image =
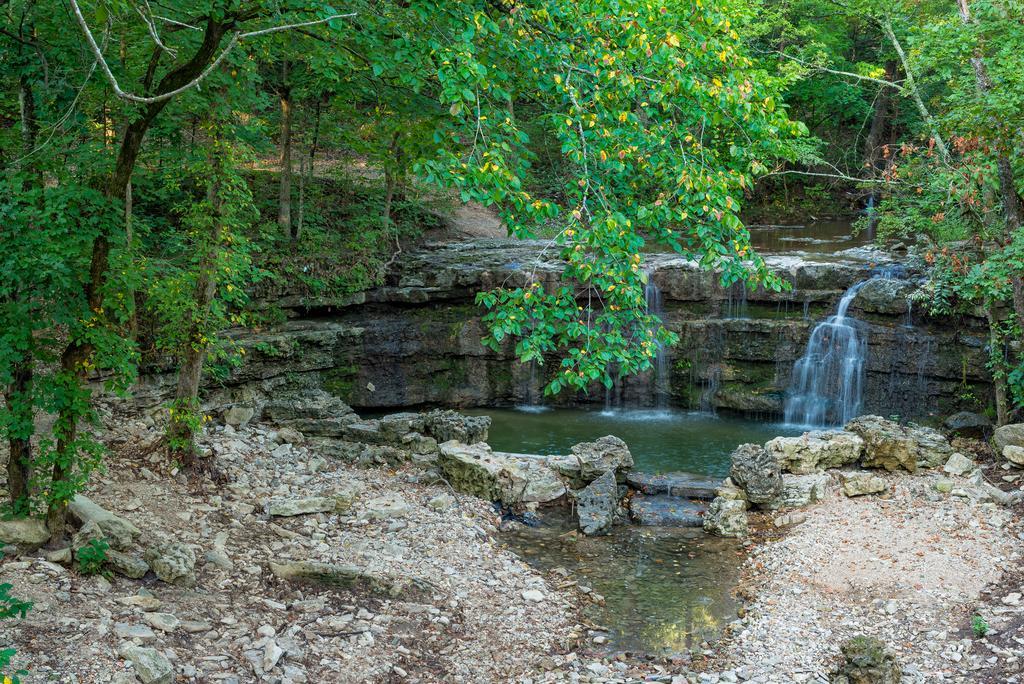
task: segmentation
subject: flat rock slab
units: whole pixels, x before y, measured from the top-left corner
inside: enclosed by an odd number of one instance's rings
[[[651,495],[637,494],[631,499],[630,506],[632,516],[640,525],[676,527],[703,527],[703,516],[706,510],[706,505],[679,498],[665,495]]]
[[[635,471],[629,471],[626,477],[627,485],[647,495],[668,495],[676,497],[692,498],[711,501],[716,497],[716,490],[723,484],[721,479],[702,475],[683,472],[673,472],[661,474],[652,474]]]

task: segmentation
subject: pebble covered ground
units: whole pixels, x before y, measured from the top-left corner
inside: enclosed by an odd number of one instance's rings
[[[889,491],[878,496],[844,497],[835,482],[827,500],[785,516],[786,527],[776,528],[767,516],[751,546],[740,591],[746,609],[720,642],[673,661],[604,653],[578,617],[579,602],[594,599],[577,590],[570,576],[543,577],[502,546],[497,515],[488,503],[452,492],[444,483],[427,483],[423,471],[411,465],[394,470],[355,467],[332,457],[330,448],[303,444],[300,436],[262,426],[214,429],[204,438],[217,477],[198,486],[167,470],[152,425],[121,416],[107,436],[112,452],[107,475],[96,477],[87,495],[142,529],[137,555],[149,544],[174,539],[195,549],[195,587],[178,587],[153,579],[86,577],[33,553],[0,563],[0,581],[13,583],[15,595],[36,602],[26,621],[5,622],[0,644],[18,648],[18,663],[32,670],[25,682],[139,682],[125,648],[153,648],[169,661],[177,682],[513,682],[536,684],[543,682],[825,682],[837,663],[839,643],[853,634],[877,635],[898,655],[905,682],[1018,682],[1024,665],[1024,552],[1018,510],[936,491],[937,473],[885,475]],[[294,583],[274,576],[270,564],[307,561],[353,566],[375,577],[420,587],[415,595]],[[359,492],[349,511],[278,517],[265,514],[266,504],[340,492]],[[978,613],[990,628],[983,639],[971,633],[971,616]]]

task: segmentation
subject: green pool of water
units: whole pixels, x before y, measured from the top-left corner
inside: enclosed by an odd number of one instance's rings
[[[488,441],[494,450],[524,453],[554,454],[567,453],[572,445],[611,434],[623,439],[629,446],[638,470],[655,473],[681,471],[720,477],[728,475],[730,454],[740,443],[762,443],[776,436],[800,434],[800,430],[773,423],[759,422],[747,419],[673,410],[665,411],[626,410],[610,412],[582,409],[552,408],[547,410],[489,409],[470,412],[479,415],[489,415],[493,419]]]
[[[589,538],[574,533],[571,521],[563,513],[561,521],[552,521],[550,513],[542,527],[521,529],[502,535],[503,541],[531,565],[545,571],[566,570],[569,577],[604,597],[605,604],[587,603],[584,610],[589,621],[604,628],[608,644],[594,649],[670,655],[684,653],[706,641],[714,641],[728,623],[736,618],[736,604],[731,592],[739,578],[739,570],[743,557],[741,545],[737,541],[711,537],[697,530],[644,527],[629,525],[617,526],[609,536]]]

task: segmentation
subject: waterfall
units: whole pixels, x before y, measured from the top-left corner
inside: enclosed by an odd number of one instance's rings
[[[653,363],[652,382],[652,403],[655,409],[665,409],[668,405],[668,398],[670,394],[670,376],[668,352],[663,343],[657,342],[655,358]],[[664,315],[662,303],[662,295],[653,277],[654,271],[649,269],[646,274],[645,296],[647,313],[656,316],[664,322]]]
[[[811,333],[804,355],[794,365],[790,389],[785,405],[785,421],[790,424],[821,426],[841,425],[858,415],[861,407],[864,379],[864,367],[867,345],[858,332],[857,321],[847,316],[847,310],[859,291],[868,281],[864,280],[850,287],[840,300],[836,314],[816,326]]]
[[[529,375],[522,382],[521,394],[524,401],[516,407],[518,410],[526,412],[537,413],[547,410],[547,407],[543,405],[543,392],[538,377],[538,364],[536,360],[531,360],[529,366]]]

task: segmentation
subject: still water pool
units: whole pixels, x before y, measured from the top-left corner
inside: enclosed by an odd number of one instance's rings
[[[572,445],[611,434],[623,439],[629,446],[638,470],[654,473],[682,471],[719,477],[728,475],[730,454],[740,443],[762,443],[776,436],[800,434],[801,430],[775,423],[758,422],[748,419],[682,411],[649,411],[637,410],[607,411],[580,409],[552,408],[543,410],[489,409],[470,412],[493,417],[488,441],[494,450],[524,453],[553,454],[567,453]]]

